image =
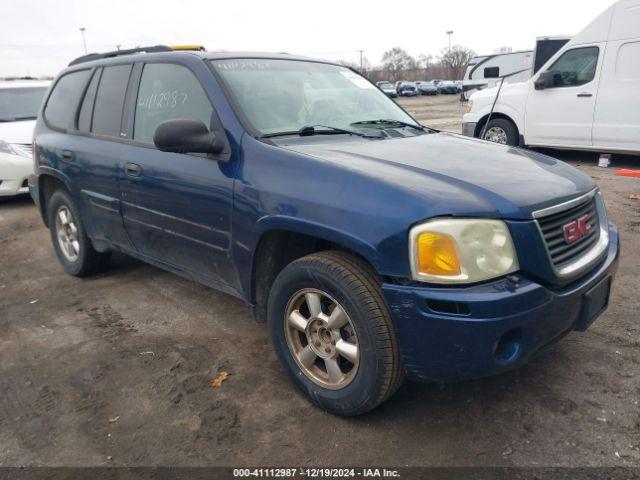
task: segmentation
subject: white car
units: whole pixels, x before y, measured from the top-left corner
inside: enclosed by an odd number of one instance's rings
[[[11,196],[28,193],[27,177],[33,173],[32,146],[32,137],[36,119],[43,98],[50,83],[49,81],[26,80],[9,80],[0,82],[0,196]]]
[[[640,0],[620,0],[611,6],[549,59],[531,79],[517,83],[504,83],[496,102],[496,87],[478,91],[471,96],[466,114],[463,118],[463,133],[503,144],[561,148],[602,152],[639,154],[640,147]]]

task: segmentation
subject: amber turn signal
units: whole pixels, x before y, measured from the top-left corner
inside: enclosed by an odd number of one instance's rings
[[[461,263],[458,256],[455,240],[450,236],[445,234],[432,232],[424,232],[419,234],[417,241],[418,265],[420,273],[429,275],[450,276],[461,275]]]

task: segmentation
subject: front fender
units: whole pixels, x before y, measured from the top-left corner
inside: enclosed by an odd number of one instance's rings
[[[257,225],[259,235],[256,236],[256,244],[251,247],[254,255],[260,238],[269,231],[280,230],[289,231],[318,238],[335,243],[360,255],[371,264],[377,271],[381,265],[379,265],[380,255],[376,248],[348,232],[337,229],[331,226],[300,218],[282,215],[271,215],[262,217],[258,220]]]
[[[524,124],[522,114],[510,105],[497,104],[493,111],[492,116],[498,114],[511,120],[516,126],[519,132],[522,134],[524,130]],[[482,108],[477,115],[479,119],[478,124],[484,123],[488,118],[488,117],[491,112],[491,105]]]

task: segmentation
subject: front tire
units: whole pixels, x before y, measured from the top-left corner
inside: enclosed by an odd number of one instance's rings
[[[268,322],[273,344],[280,360],[294,384],[310,397],[316,405],[334,414],[346,416],[354,416],[370,411],[390,397],[402,383],[403,373],[401,358],[388,308],[380,290],[378,277],[367,264],[353,255],[344,252],[328,251],[306,256],[291,263],[279,274],[271,290],[268,303]]]
[[[489,141],[505,145],[516,146],[518,145],[518,134],[516,126],[509,120],[502,118],[497,118],[495,119],[491,119],[487,125],[483,129],[483,139]]]
[[[71,275],[81,277],[90,275],[104,270],[108,265],[110,257],[110,252],[102,253],[96,251],[87,235],[76,206],[69,194],[62,190],[56,190],[47,203],[48,223],[54,249],[65,272]]]

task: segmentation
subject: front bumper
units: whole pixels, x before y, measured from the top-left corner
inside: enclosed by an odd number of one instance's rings
[[[27,179],[29,175],[33,173],[33,163],[31,159],[22,156],[2,153],[0,156],[0,196],[13,196],[28,193]]]
[[[30,193],[26,183],[27,179],[26,178],[10,179],[0,179],[0,196],[12,196]]]
[[[383,284],[383,293],[389,305],[408,377],[416,380],[429,381],[453,381],[487,376],[503,372],[521,365],[542,348],[555,342],[573,330],[583,331],[606,309],[610,285],[617,269],[619,253],[619,239],[617,229],[611,226],[609,246],[606,257],[597,267],[577,281],[558,290],[552,290],[521,275],[515,275],[517,282],[507,279],[463,288],[402,286],[393,284]]]
[[[471,137],[475,137],[475,133],[477,124],[476,122],[463,122],[462,125],[462,135]]]

